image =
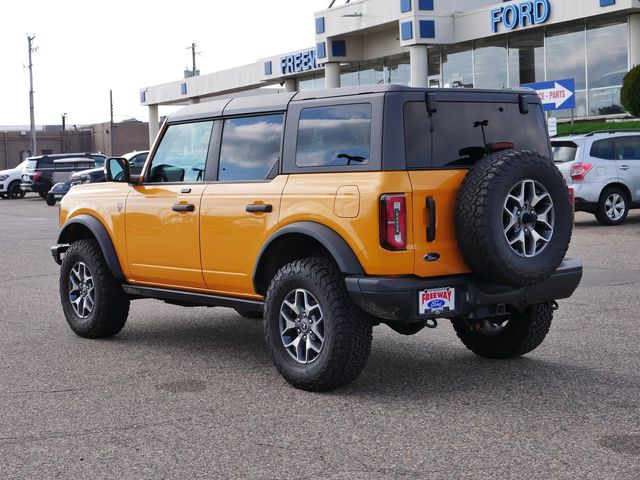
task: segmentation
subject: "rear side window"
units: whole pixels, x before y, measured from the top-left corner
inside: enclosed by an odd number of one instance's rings
[[[614,139],[614,144],[616,159],[621,160],[640,160],[640,136],[628,136]]]
[[[590,152],[590,156],[596,158],[613,160],[615,158],[614,153],[612,140],[601,140],[593,142]]]
[[[224,124],[221,145],[218,181],[258,181],[270,178],[273,173],[277,171],[282,142],[284,114],[275,114],[229,119],[225,120]]]
[[[163,136],[152,161],[149,180],[154,183],[175,182],[200,182],[204,180],[204,173],[213,123],[212,121],[170,125]]]
[[[529,114],[520,114],[518,103],[490,103],[438,102],[436,113],[428,115],[425,102],[407,102],[404,113],[406,162],[409,169],[452,167],[469,167],[489,152],[486,145],[501,142],[511,142],[516,150],[530,150],[539,153],[545,157],[549,157],[549,145],[543,113],[539,105],[529,105]]]
[[[309,167],[361,165],[369,163],[371,147],[371,136],[372,106],[368,103],[305,108],[301,111],[299,120],[296,155],[296,165],[300,167]]]
[[[575,160],[578,146],[573,142],[566,141],[568,142],[552,142],[552,150],[554,162],[561,163]]]

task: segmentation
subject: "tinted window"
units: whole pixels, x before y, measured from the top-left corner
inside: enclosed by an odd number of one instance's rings
[[[627,137],[616,138],[614,141],[616,159],[621,160],[640,160],[640,137],[629,136]]]
[[[154,182],[199,182],[203,180],[213,121],[193,123],[172,125],[168,127],[154,156],[151,167],[149,181]]]
[[[611,140],[601,140],[593,142],[590,152],[590,156],[596,158],[607,159],[614,160],[613,143]]]
[[[539,105],[529,105],[529,114],[520,114],[518,104],[439,102],[437,112],[429,116],[424,102],[410,102],[405,105],[405,141],[407,167],[412,168],[421,168],[451,166],[469,167],[488,153],[487,144],[499,142],[512,142],[516,150],[529,150],[537,152],[546,157],[549,157],[549,147],[543,113]]]
[[[362,104],[344,105],[325,107],[315,107],[303,109],[300,114],[297,143],[296,160],[296,165],[303,167],[362,165],[368,163],[370,156],[372,104]]]
[[[274,114],[251,117],[227,119],[224,123],[220,154],[219,181],[240,181],[263,180],[267,179],[272,171],[277,171],[278,160],[280,155],[283,130],[283,114]]]
[[[577,145],[572,142],[552,142],[552,148],[553,158],[555,162],[560,163],[570,161],[574,161],[576,156],[577,150]]]

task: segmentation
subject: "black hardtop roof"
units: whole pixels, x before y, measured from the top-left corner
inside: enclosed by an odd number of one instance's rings
[[[167,121],[171,123],[229,115],[236,115],[266,112],[285,111],[290,102],[297,102],[315,99],[332,98],[370,94],[382,94],[394,92],[405,92],[446,93],[447,95],[474,96],[489,95],[525,95],[538,98],[537,92],[529,88],[511,89],[475,89],[453,88],[417,88],[394,84],[359,86],[306,91],[232,97],[205,102],[187,106],[175,112],[168,117]]]

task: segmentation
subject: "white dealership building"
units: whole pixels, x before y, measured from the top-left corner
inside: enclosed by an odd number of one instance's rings
[[[258,60],[254,63],[223,71],[196,76],[140,89],[140,103],[149,107],[150,139],[156,138],[159,106],[195,103],[216,97],[278,84],[289,91],[387,83],[397,83],[423,87],[508,88],[536,82],[571,79],[575,81],[575,118],[600,117],[624,113],[618,98],[623,76],[634,66],[640,64],[640,0],[509,0],[501,2],[485,0],[333,0],[329,8],[315,14],[316,45]],[[572,110],[560,110],[550,113],[560,118],[570,116]]]

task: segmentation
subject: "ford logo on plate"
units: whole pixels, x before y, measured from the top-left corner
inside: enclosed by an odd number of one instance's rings
[[[441,299],[436,299],[432,300],[427,303],[427,307],[431,309],[438,309],[442,308],[445,304],[445,301]]]

